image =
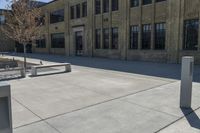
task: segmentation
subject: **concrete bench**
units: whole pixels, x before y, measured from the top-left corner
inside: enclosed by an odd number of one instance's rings
[[[12,133],[12,118],[11,101],[11,92],[10,85],[6,83],[2,82],[0,82],[0,133]]]
[[[25,72],[24,68],[20,67],[16,67],[16,68],[2,69],[1,68],[0,73],[3,72],[7,72],[16,71],[20,71],[21,77],[25,77]]]
[[[63,72],[71,72],[71,64],[69,63],[62,63],[60,64],[52,64],[48,65],[34,66],[31,67],[31,75],[33,76],[37,76],[38,74],[37,70],[39,69],[46,68],[56,67],[60,67],[64,66],[65,67],[65,71]]]

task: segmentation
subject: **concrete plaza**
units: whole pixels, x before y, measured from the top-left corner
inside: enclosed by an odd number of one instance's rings
[[[155,132],[168,133],[200,133],[200,83],[200,66],[195,66],[193,90],[192,109],[179,109],[180,77],[180,70],[181,66],[176,64],[164,64],[144,62],[137,62],[81,57],[70,57],[34,54],[30,54],[28,61],[32,63],[39,63],[41,59],[44,64],[48,64],[58,62],[67,62],[72,63],[72,73],[63,73],[52,75],[48,75],[36,77],[28,77],[25,79],[10,80],[12,92],[13,124],[14,133],[151,133]],[[16,59],[24,60],[20,55],[15,55]],[[12,58],[12,54],[6,57]]]

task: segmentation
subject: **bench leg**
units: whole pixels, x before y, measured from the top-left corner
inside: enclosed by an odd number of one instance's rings
[[[36,68],[32,68],[31,71],[31,75],[33,76],[37,76],[37,69]]]
[[[71,72],[71,65],[66,65],[65,68],[65,72]]]
[[[26,75],[25,74],[25,69],[23,69],[25,68],[21,69],[20,73],[21,71],[21,76],[23,79]]]

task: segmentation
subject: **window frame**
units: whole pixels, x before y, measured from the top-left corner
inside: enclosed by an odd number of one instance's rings
[[[64,33],[53,33],[51,34],[51,48],[65,48],[65,34]],[[58,42],[61,43],[58,41],[58,39],[60,39],[60,38],[57,38],[57,40],[53,40],[53,36],[57,35],[58,36],[58,35],[63,35],[63,38],[61,38],[61,39],[63,39],[63,40],[61,40],[63,42],[63,44],[60,44],[58,45],[58,44],[54,44],[55,42],[56,41],[56,43],[58,43]],[[54,38],[55,39],[55,38]],[[60,45],[60,46],[59,46]]]

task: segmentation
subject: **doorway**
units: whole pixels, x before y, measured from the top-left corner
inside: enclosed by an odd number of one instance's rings
[[[83,31],[76,31],[75,34],[75,46],[76,48],[75,47],[76,56],[82,56],[83,54]]]

